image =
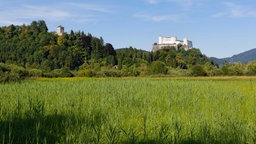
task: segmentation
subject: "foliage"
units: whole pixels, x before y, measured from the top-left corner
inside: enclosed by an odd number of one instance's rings
[[[159,61],[154,61],[151,65],[150,69],[150,73],[153,74],[166,74],[168,70],[166,67],[166,66],[163,62]]]
[[[29,77],[42,77],[43,75],[43,74],[42,70],[36,69],[29,69],[28,72],[29,73]]]
[[[80,77],[94,77],[96,75],[94,71],[85,69],[83,70],[79,70],[76,75]]]
[[[249,62],[247,65],[247,68],[246,68],[248,76],[249,75],[256,75],[256,61],[251,61],[253,62]]]
[[[223,75],[230,76],[239,76],[246,75],[246,66],[240,63],[237,63],[231,64],[227,62],[224,62],[223,66],[221,68]]]
[[[34,21],[29,25],[16,26],[12,25],[5,27],[0,27],[0,62],[7,63],[5,62],[16,64],[25,67],[40,69],[44,71],[51,71],[57,69],[67,68],[71,70],[75,70],[79,68],[83,63],[93,59],[95,61],[100,62],[104,60],[106,65],[116,65],[116,54],[114,49],[111,44],[104,44],[103,39],[95,37],[88,33],[87,35],[83,32],[74,32],[71,30],[70,34],[64,33],[61,37],[56,34],[47,32],[48,29],[44,21]]]
[[[211,61],[197,49],[193,48],[186,51],[183,49],[176,50],[176,48],[172,47],[167,47],[161,50],[154,52],[149,52],[141,50],[140,50],[130,47],[131,48],[118,49],[117,51],[118,67],[120,69],[125,69],[122,71],[129,69],[129,67],[134,67],[134,66],[140,69],[140,75],[151,74],[155,74],[159,73],[166,74],[168,70],[171,71],[171,75],[175,74],[175,73],[179,75],[178,72],[181,69],[188,69],[194,65],[200,64],[201,65],[207,64],[210,67],[217,67],[217,65]],[[156,65],[162,65],[160,64],[165,65],[162,69],[158,69]],[[190,75],[189,71],[182,74]],[[209,69],[209,74],[211,71],[211,69]],[[161,64],[159,63],[162,62]],[[146,67],[144,66],[147,65]],[[177,70],[176,72],[174,71]]]
[[[154,52],[150,52],[138,49],[132,47],[119,49],[115,50],[111,43],[105,43],[102,37],[99,38],[91,35],[90,33],[86,34],[82,31],[74,32],[73,30],[60,36],[53,32],[49,32],[45,22],[42,20],[34,21],[29,25],[14,26],[14,25],[0,27],[0,63],[15,65],[19,67],[23,67],[21,71],[18,69],[13,69],[10,78],[10,70],[0,74],[7,79],[22,79],[27,76],[34,77],[69,77],[73,76],[100,77],[143,76],[153,74],[167,74],[173,76],[199,76],[206,76],[252,75],[256,75],[253,64],[252,62],[246,65],[239,63],[231,64],[227,62],[220,68],[211,60],[207,56],[203,55],[199,49],[193,48],[186,50],[180,46],[177,50],[175,47],[165,47],[164,49]]]
[[[44,73],[44,76],[47,77],[73,77],[74,75],[70,70],[66,68],[61,68],[63,69],[56,69],[50,72],[46,73]]]
[[[27,70],[26,70],[22,67],[21,67],[14,65],[9,65],[2,63],[0,63],[0,83],[15,82],[23,80],[23,79],[29,75]]]
[[[207,76],[207,73],[201,65],[194,65],[191,69],[193,77],[194,76]]]

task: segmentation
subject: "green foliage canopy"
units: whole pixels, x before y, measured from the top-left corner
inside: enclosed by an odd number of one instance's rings
[[[116,74],[116,76],[135,76],[160,73],[163,74],[168,74],[168,72],[178,70],[191,71],[197,73],[198,69],[196,65],[200,65],[200,67],[206,68],[206,73],[209,75],[222,74],[229,75],[231,72],[225,72],[225,67],[222,68],[221,72],[217,72],[216,69],[217,65],[215,64],[204,55],[203,55],[199,49],[193,48],[186,51],[181,47],[177,49],[174,47],[167,47],[161,50],[154,52],[150,52],[138,49],[132,47],[119,49],[115,50],[111,43],[105,43],[102,37],[99,38],[91,35],[90,33],[86,34],[82,31],[74,32],[72,29],[69,33],[65,33],[61,36],[59,36],[54,32],[49,32],[46,23],[42,20],[38,21],[34,21],[29,25],[25,25],[17,26],[13,25],[0,27],[0,62],[10,64],[21,66],[26,69],[37,69],[43,72],[42,76],[57,75],[62,75],[61,73],[67,71],[82,71],[76,73],[84,75],[95,76],[99,75],[112,76]],[[233,71],[232,74],[237,75],[242,75],[244,71],[240,71],[242,67],[235,67],[229,67],[228,71]],[[247,71],[252,74],[253,70],[252,66],[248,66]],[[88,65],[87,67],[83,67],[83,65]],[[52,75],[48,73],[52,71]],[[55,74],[59,72],[60,74]]]

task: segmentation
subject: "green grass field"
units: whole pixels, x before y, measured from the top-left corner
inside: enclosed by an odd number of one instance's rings
[[[28,80],[18,83],[0,84],[0,143],[5,144],[18,143],[86,143],[180,143],[256,143],[256,79],[252,78],[152,78],[117,78],[95,79],[74,78],[70,79],[46,79]]]

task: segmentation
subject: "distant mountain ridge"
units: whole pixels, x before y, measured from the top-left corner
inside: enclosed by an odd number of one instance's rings
[[[241,62],[242,64],[246,64],[251,61],[256,61],[256,48],[254,48],[252,49],[238,54],[231,56],[233,57],[221,58],[211,57],[210,59],[214,61],[220,66],[224,65],[223,64],[223,62],[228,61],[226,62],[232,63]]]

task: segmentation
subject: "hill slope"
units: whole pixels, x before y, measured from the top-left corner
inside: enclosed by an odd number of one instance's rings
[[[218,59],[220,58],[211,57],[210,59],[216,62],[216,64],[217,62],[219,66],[223,65],[223,62],[226,61],[230,63],[233,63],[240,62],[244,64],[247,64],[248,62],[256,60],[256,48],[252,49],[241,53],[239,54],[234,55],[231,57],[224,58]]]

